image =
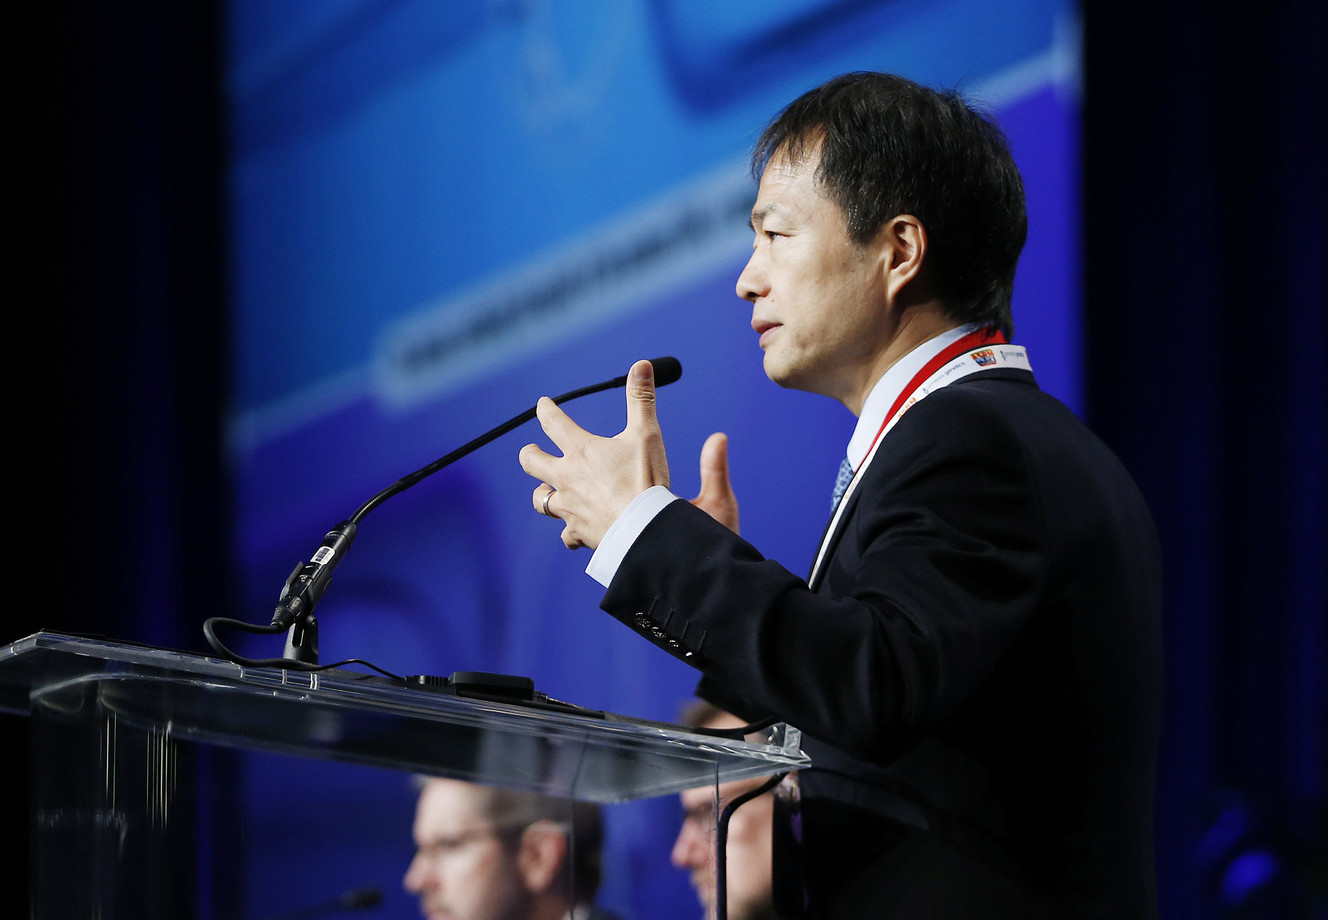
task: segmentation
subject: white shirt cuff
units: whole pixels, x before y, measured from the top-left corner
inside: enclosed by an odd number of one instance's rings
[[[608,587],[626,554],[644,529],[665,506],[678,498],[664,486],[654,486],[637,496],[626,508],[609,529],[593,554],[585,571],[604,587]]]

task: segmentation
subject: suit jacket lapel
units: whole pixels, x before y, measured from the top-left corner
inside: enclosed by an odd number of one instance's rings
[[[809,572],[808,579],[809,587],[815,592],[824,578],[826,570],[848,523],[855,511],[860,490],[856,489],[843,498],[845,506],[842,514],[838,515],[838,523],[831,532],[831,527],[837,517],[833,512],[817,545],[817,550],[813,557],[812,568]],[[822,560],[819,568],[815,567],[818,557]],[[825,549],[823,556],[821,550],[823,545]]]
[[[855,488],[845,494],[843,514],[838,515],[838,523],[831,532],[836,516],[833,511],[813,557],[812,566],[808,576],[809,587],[815,592],[822,581],[826,570],[848,523],[854,513],[861,489]],[[1017,368],[997,368],[955,381],[954,386],[962,386],[966,383],[978,379],[986,380],[1001,379],[1019,381],[1036,386],[1036,380],[1030,371]],[[886,432],[877,450],[884,450],[891,432]],[[875,458],[875,451],[866,460],[868,467]],[[860,470],[858,476],[866,476],[869,470]],[[816,562],[818,558],[823,559],[818,569]],[[821,553],[821,547],[825,545],[825,553]]]

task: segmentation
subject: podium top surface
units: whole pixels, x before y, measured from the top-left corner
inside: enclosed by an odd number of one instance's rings
[[[398,770],[446,776],[607,803],[668,794],[687,788],[807,767],[797,730],[779,724],[755,742],[561,704],[478,698],[452,688],[434,689],[347,670],[313,672],[251,667],[185,652],[42,632],[0,647],[0,710],[50,719],[115,719],[117,731],[133,730],[243,749],[365,763]]]

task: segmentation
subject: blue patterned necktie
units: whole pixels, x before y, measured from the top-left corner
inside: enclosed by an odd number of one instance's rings
[[[842,461],[837,474],[831,508],[832,515],[853,477],[854,469],[849,459],[845,457]]]

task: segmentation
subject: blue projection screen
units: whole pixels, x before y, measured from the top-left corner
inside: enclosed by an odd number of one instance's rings
[[[745,537],[796,573],[806,571],[853,418],[833,401],[779,389],[765,379],[748,306],[733,291],[751,244],[747,219],[755,189],[745,158],[762,125],[797,94],[840,72],[889,69],[933,86],[957,88],[992,111],[1008,132],[1029,193],[1030,231],[1015,290],[1016,340],[1027,346],[1042,387],[1079,409],[1078,34],[1069,0],[939,0],[933,4],[796,0],[776,4],[631,0],[234,2],[230,8],[228,73],[232,150],[229,166],[235,366],[229,445],[237,492],[243,619],[265,623],[288,571],[371,494],[548,396],[622,374],[636,358],[676,354],[685,371],[658,399],[676,493],[696,494],[698,449],[710,431],[728,431]],[[534,424],[505,437],[383,505],[365,520],[320,609],[322,661],[363,658],[399,674],[482,670],[527,675],[545,694],[592,708],[670,721],[689,698],[696,674],[599,612],[600,588],[582,571],[589,555],[562,548],[558,525],[534,513],[517,449],[542,437]],[[398,882],[409,858],[412,794],[404,777],[328,764],[283,764],[258,756],[245,759],[243,805],[246,916],[260,917],[318,902],[354,885],[380,884],[391,916],[414,913]],[[610,808],[603,901],[636,920],[700,915],[684,875],[667,862],[680,814],[674,801],[653,801]],[[566,407],[583,426],[607,435],[623,427],[623,393],[612,390]],[[292,819],[318,831],[294,854],[287,838]],[[297,770],[303,794],[294,803],[279,771]],[[246,646],[249,654],[278,655],[281,648]]]

